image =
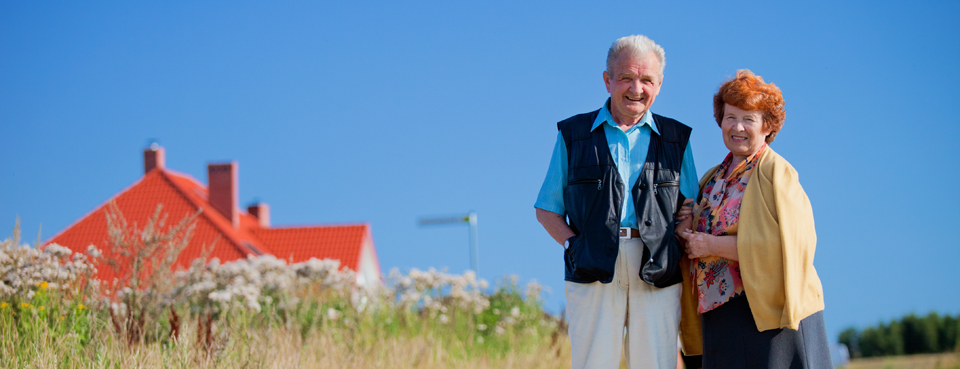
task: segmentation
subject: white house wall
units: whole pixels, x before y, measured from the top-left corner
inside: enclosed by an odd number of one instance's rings
[[[362,247],[358,270],[357,271],[357,281],[358,285],[369,287],[379,287],[382,282],[381,274],[373,249],[372,243],[369,237],[367,237]]]

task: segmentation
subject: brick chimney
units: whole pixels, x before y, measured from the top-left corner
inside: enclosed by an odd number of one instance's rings
[[[144,174],[148,173],[155,168],[165,169],[165,153],[164,149],[156,143],[152,143],[148,149],[144,150]]]
[[[261,202],[257,202],[248,206],[247,210],[249,214],[257,218],[259,222],[260,227],[266,228],[270,228],[270,215],[269,206],[265,203]]]
[[[229,220],[235,228],[239,226],[238,189],[238,163],[234,161],[229,163],[208,165],[208,186],[209,194],[208,198],[211,206]]]

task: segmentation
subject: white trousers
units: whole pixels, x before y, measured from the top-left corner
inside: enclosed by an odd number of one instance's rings
[[[597,282],[585,284],[566,281],[565,293],[567,301],[566,316],[569,321],[569,333],[572,349],[572,368],[619,368],[621,349],[625,352],[628,369],[672,369],[677,367],[678,337],[681,285],[677,284],[663,289],[649,285],[640,279],[639,271],[642,264],[643,244],[639,239],[621,239],[613,281],[607,284]]]

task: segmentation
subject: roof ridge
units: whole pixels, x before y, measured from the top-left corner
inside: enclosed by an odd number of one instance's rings
[[[170,176],[174,176],[181,177],[184,179],[192,181],[197,184],[202,186],[202,184],[195,178],[191,175],[187,173],[181,172],[174,170],[166,168],[161,169],[166,175]]]
[[[258,249],[263,252],[269,254],[274,254],[273,250],[267,244],[257,233],[258,230],[266,229],[261,227],[255,228],[247,228],[247,232],[250,236],[254,238],[259,242]]]
[[[202,210],[199,216],[206,218],[217,231],[233,244],[233,246],[245,256],[251,254],[258,254],[248,247],[247,247],[236,237],[225,231],[208,215],[209,212],[204,208],[204,204],[200,204],[185,193],[185,189],[182,188],[174,181],[167,176],[172,175],[172,173],[168,174],[161,168],[161,177],[171,185],[179,195],[191,204]],[[185,179],[191,180],[189,177]],[[196,183],[201,186],[203,184]]]
[[[273,253],[259,237],[257,237],[252,228],[247,228],[245,234],[238,234],[237,237],[244,237],[234,244],[239,245],[242,252],[245,247],[248,253],[258,254],[261,253]],[[178,177],[177,179],[188,181],[197,186],[200,190],[204,191],[204,195],[209,198],[209,189],[190,174],[169,169],[164,168],[164,173],[168,176]],[[253,250],[244,244],[244,240],[248,235],[256,241],[253,245]],[[249,213],[240,208],[239,215],[241,218],[241,226],[243,221],[244,216],[251,217]],[[180,188],[176,181],[170,181],[179,189],[183,192],[186,192],[186,189]],[[243,233],[240,229],[235,233]],[[189,199],[192,196],[183,195]],[[226,235],[227,232],[220,231]],[[212,218],[208,218],[212,223]],[[208,203],[204,205],[210,205]]]

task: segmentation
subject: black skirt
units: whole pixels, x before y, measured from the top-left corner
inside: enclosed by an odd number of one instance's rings
[[[774,368],[807,369],[832,368],[829,348],[822,311],[811,315],[801,321],[798,330],[780,329],[759,332],[746,297],[742,295],[731,300],[716,308],[701,315],[703,331],[703,369],[724,368]]]

